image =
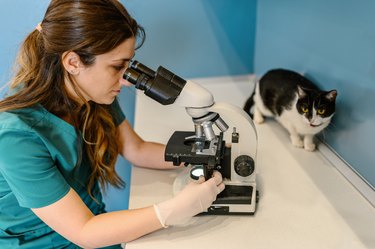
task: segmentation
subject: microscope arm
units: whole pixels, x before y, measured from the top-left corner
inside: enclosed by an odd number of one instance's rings
[[[235,167],[231,167],[232,182],[255,182],[255,175],[256,167],[254,167],[254,171],[250,176],[240,177],[236,171],[237,164],[243,164],[246,162],[236,162],[236,158],[240,158],[244,159],[243,155],[247,155],[252,159],[255,165],[257,150],[257,146],[258,138],[255,126],[252,120],[249,116],[244,110],[237,106],[232,105],[228,103],[220,102],[216,102],[213,106],[206,108],[208,112],[212,112],[217,113],[225,120],[229,126],[228,132],[225,133],[224,141],[233,141],[232,139],[233,133],[239,134],[235,137],[240,141],[232,142],[231,147],[232,152],[231,164]],[[241,165],[237,166],[241,168]]]

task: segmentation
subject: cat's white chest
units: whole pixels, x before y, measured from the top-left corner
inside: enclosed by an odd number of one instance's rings
[[[302,134],[307,134],[311,133],[311,131],[308,126],[303,120],[301,116],[298,112],[294,106],[291,110],[284,110],[281,114],[280,116],[276,116],[275,119],[286,128],[289,130],[290,129],[294,129],[297,133]]]

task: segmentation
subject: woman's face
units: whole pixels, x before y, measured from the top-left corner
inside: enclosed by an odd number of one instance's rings
[[[87,67],[83,65],[79,67],[79,73],[73,76],[78,87],[84,98],[88,101],[92,101],[101,104],[111,104],[120,92],[122,86],[129,86],[132,84],[123,79],[123,75],[130,62],[134,55],[135,51],[135,38],[131,38],[126,40],[114,49],[104,54],[97,55],[94,64]],[[77,98],[77,95],[70,90],[67,90]]]

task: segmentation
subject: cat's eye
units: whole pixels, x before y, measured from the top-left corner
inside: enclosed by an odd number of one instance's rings
[[[303,113],[307,113],[309,111],[307,107],[301,107],[301,109]]]
[[[325,113],[325,109],[320,108],[320,109],[317,110],[317,112],[319,115],[323,115]]]

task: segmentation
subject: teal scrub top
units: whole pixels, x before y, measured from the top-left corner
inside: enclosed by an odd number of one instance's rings
[[[40,105],[35,107],[0,113],[0,248],[80,248],[64,238],[49,227],[34,214],[30,209],[47,206],[57,201],[66,195],[70,188],[74,189],[92,212],[98,214],[105,212],[105,205],[102,200],[102,195],[98,183],[93,187],[92,192],[97,202],[89,196],[86,185],[91,171],[89,161],[83,152],[82,136],[73,126],[49,112]],[[109,107],[116,125],[120,124],[126,118],[116,99]],[[119,244],[110,248],[121,248]]]

